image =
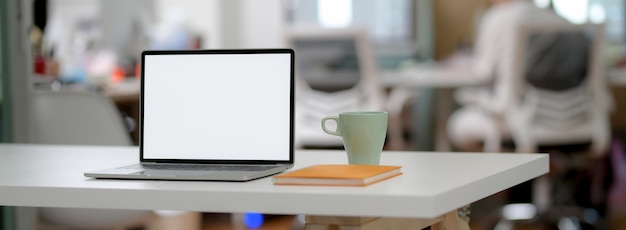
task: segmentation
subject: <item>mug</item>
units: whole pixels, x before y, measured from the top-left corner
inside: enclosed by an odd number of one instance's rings
[[[344,146],[347,153],[349,164],[363,164],[378,165],[380,161],[380,157],[385,141],[387,132],[388,118],[387,112],[379,111],[373,112],[343,112],[336,116],[332,116],[324,117],[321,121],[323,131],[329,134],[334,135],[341,136],[343,141]],[[334,120],[337,125],[336,130],[329,130],[326,126],[327,120]]]

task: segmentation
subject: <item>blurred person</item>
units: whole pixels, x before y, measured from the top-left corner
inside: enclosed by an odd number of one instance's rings
[[[520,29],[528,25],[570,25],[568,21],[556,14],[553,10],[538,8],[531,0],[494,0],[492,6],[483,17],[478,32],[474,49],[474,76],[486,79],[492,84],[484,87],[463,89],[456,92],[456,99],[463,107],[453,113],[448,122],[448,133],[451,143],[457,148],[464,151],[476,151],[497,152],[501,151],[501,134],[510,133],[506,129],[506,114],[515,111],[516,101],[519,96],[520,84],[530,83],[540,89],[557,91],[571,89],[584,83],[588,72],[587,67],[590,43],[586,35],[578,33],[558,34],[544,34],[529,40],[527,48],[529,57],[524,67],[533,66],[525,70],[524,79],[518,79],[514,68],[516,63],[515,51]],[[533,189],[529,181],[511,188],[508,192],[508,203],[529,203],[537,197],[532,197]],[[607,94],[608,90],[594,90],[594,103],[599,103],[599,107],[609,110],[612,106],[612,98]],[[555,162],[551,161],[551,174],[556,175],[568,169],[558,167],[558,157]],[[546,69],[550,74],[535,74]],[[603,83],[593,87],[604,87],[609,86]],[[543,209],[544,200],[537,200]],[[567,55],[567,61],[563,61],[562,55]]]
[[[502,116],[514,97],[515,81],[512,66],[514,55],[514,49],[517,33],[520,27],[528,24],[569,23],[563,18],[559,16],[552,10],[539,8],[530,0],[492,0],[492,6],[484,13],[479,27],[473,54],[474,64],[474,74],[481,78],[487,78],[491,85],[487,87],[462,89],[457,92],[456,99],[463,107],[452,114],[448,122],[448,131],[452,144],[457,148],[467,151],[479,151],[486,150],[490,152],[496,152],[500,150],[500,135],[503,121]],[[486,139],[487,136],[499,138]],[[488,142],[493,139],[497,141]]]

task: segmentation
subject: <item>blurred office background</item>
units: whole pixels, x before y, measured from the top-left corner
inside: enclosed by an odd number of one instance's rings
[[[375,77],[368,89],[382,92],[375,108],[392,112],[386,150],[411,150],[440,151],[457,150],[446,142],[446,135],[439,133],[450,112],[458,106],[451,97],[454,89],[447,87],[398,87],[398,81],[416,68],[472,62],[470,58],[481,17],[493,4],[488,0],[263,0],[210,0],[206,1],[176,0],[8,0],[0,2],[0,130],[0,141],[7,143],[37,143],[36,130],[31,119],[33,92],[68,91],[93,92],[104,96],[114,104],[122,116],[132,144],[137,144],[140,52],[147,49],[291,48],[297,49],[297,73],[308,88],[324,96],[343,97],[352,94],[351,88],[362,85],[366,75]],[[622,0],[533,0],[537,6],[551,9],[574,24],[604,23],[605,39],[602,56],[615,107],[610,116],[611,139],[622,143],[626,135],[626,2]],[[568,192],[587,190],[570,196],[573,200],[567,203],[582,207],[596,228],[610,228],[612,223],[624,223],[624,214],[616,220],[607,210],[606,196],[615,176],[612,169],[620,166],[611,160],[608,154],[601,159],[584,162],[584,169],[572,169],[562,176],[561,186],[569,186]],[[472,226],[478,229],[490,229],[502,218],[502,207],[511,202],[504,191],[472,205]],[[239,219],[219,214],[201,214],[199,227],[206,230],[244,228],[236,223]],[[268,222],[263,229],[290,229],[299,227],[296,216],[267,216]],[[308,134],[302,134],[298,148],[321,148],[342,149],[335,139],[326,142],[324,138],[307,143]],[[335,111],[301,107],[303,111],[312,110],[316,114],[310,116],[333,115]],[[328,30],[345,30],[349,36],[342,37],[337,35],[319,36]],[[176,218],[177,223],[198,222],[198,217]],[[593,198],[589,189],[593,184],[601,192]],[[315,104],[307,97],[298,100],[303,104]],[[356,98],[373,96],[373,92],[367,91]],[[307,115],[303,116],[299,124],[304,128]],[[68,117],[81,117],[82,113],[72,113]],[[363,33],[353,31],[363,31],[368,43],[362,43]],[[337,107],[339,111],[358,107]],[[626,213],[626,202],[624,207],[617,207]],[[445,104],[442,114],[438,107]]]

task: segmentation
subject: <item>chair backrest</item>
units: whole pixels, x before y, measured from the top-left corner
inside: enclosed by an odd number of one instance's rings
[[[109,98],[92,92],[64,91],[53,92],[51,91],[33,93],[32,102],[32,131],[31,142],[35,143],[50,144],[89,145],[110,145],[129,146],[133,144],[129,133],[120,113],[117,108]]]
[[[96,93],[84,91],[40,91],[32,93],[31,142],[42,144],[88,145],[131,146],[132,142],[129,132],[122,119],[122,115],[112,101],[107,97]],[[119,229],[143,225],[151,215],[151,211],[93,209],[57,208],[44,208],[38,208],[38,213],[40,224],[45,229],[47,225],[56,228],[83,229]]]
[[[600,53],[604,39],[604,26],[600,24],[573,25],[569,24],[524,25],[518,32],[513,66],[515,82],[513,108],[507,112],[507,122],[519,152],[534,152],[539,145],[551,145],[572,144],[587,141],[591,141],[594,152],[605,152],[608,147],[609,138],[608,111],[606,104],[609,99],[607,86],[603,74],[603,65]]]
[[[296,53],[296,142],[306,145],[310,136],[302,133],[314,134],[312,138],[320,140],[320,136],[324,142],[331,136],[321,131],[320,122],[323,117],[346,111],[377,111],[384,110],[384,96],[383,89],[379,83],[378,72],[373,45],[366,30],[359,27],[339,28],[333,29],[317,27],[292,27],[285,31],[286,44],[290,45]],[[333,144],[341,144],[341,140],[337,137],[330,137]],[[315,141],[322,146],[326,144]]]
[[[362,101],[381,109],[384,101],[382,88],[379,82],[377,64],[373,45],[366,30],[360,27],[336,28],[306,27],[290,27],[285,33],[287,43],[297,52],[296,59],[296,77],[301,90],[322,93],[329,97],[344,98],[352,91],[358,91],[358,97],[362,97]]]
[[[526,86],[547,90],[558,91],[572,89],[585,82],[594,90],[597,85],[606,86],[604,74],[604,64],[601,54],[602,48],[605,43],[604,24],[587,24],[546,23],[542,24],[536,24],[522,25],[517,32],[512,66],[515,82],[518,87],[515,89],[519,99],[523,94]]]
[[[586,79],[588,72],[590,47],[592,39],[585,31],[554,31],[550,31],[530,34],[527,41],[527,45],[524,70],[524,77],[529,85],[537,88],[554,91],[559,91],[571,89],[578,86]]]

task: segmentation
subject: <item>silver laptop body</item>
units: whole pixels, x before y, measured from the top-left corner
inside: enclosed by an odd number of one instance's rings
[[[294,51],[290,49],[243,49],[234,50],[143,51],[142,55],[141,70],[140,133],[139,164],[88,172],[84,176],[98,178],[186,180],[231,181],[247,181],[280,173],[292,167],[294,162]]]

